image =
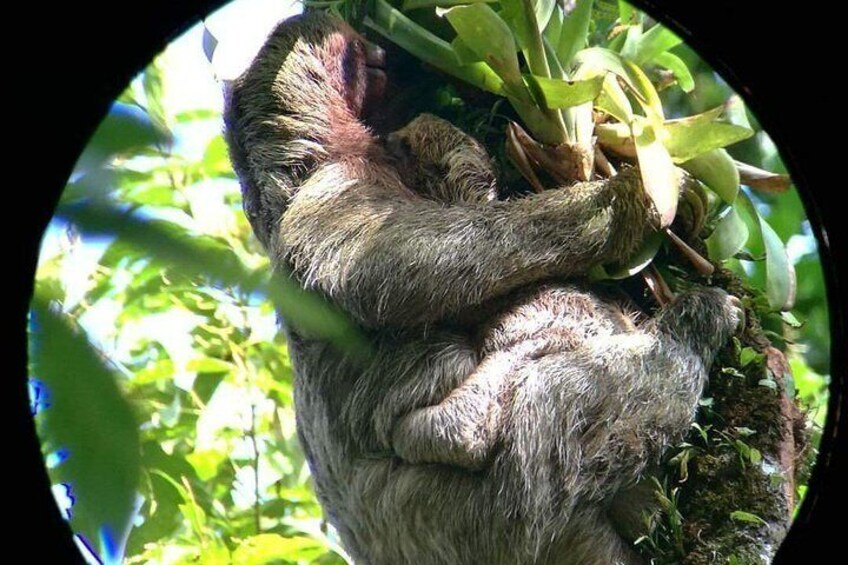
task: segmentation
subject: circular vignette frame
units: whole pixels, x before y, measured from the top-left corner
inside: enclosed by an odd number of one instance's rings
[[[683,5],[672,0],[630,0],[637,6],[679,34],[745,101],[775,143],[798,189],[816,238],[825,279],[831,330],[831,377],[828,411],[819,454],[802,507],[775,559],[776,564],[798,563],[813,547],[837,549],[837,538],[830,536],[829,515],[846,509],[838,507],[839,493],[845,493],[848,416],[846,408],[848,293],[846,269],[848,233],[830,194],[839,171],[830,164],[837,163],[835,146],[816,142],[820,122],[828,117],[818,113],[818,107],[835,107],[818,98],[821,89],[813,78],[826,76],[829,62],[820,56],[827,51],[823,10],[777,10],[772,3],[762,0],[736,5],[706,0],[690,0]],[[28,62],[29,77],[13,86],[27,85],[23,111],[15,112],[26,119],[14,132],[24,132],[24,141],[16,144],[37,161],[37,166],[25,168],[30,177],[12,188],[24,197],[23,238],[18,232],[12,241],[23,248],[15,273],[16,293],[12,326],[13,410],[19,437],[23,437],[23,461],[14,462],[19,481],[26,486],[25,519],[17,522],[40,540],[37,546],[22,550],[53,563],[83,563],[67,523],[62,519],[50,492],[50,486],[29,406],[26,382],[27,319],[40,241],[75,162],[111,104],[130,80],[167,44],[203,17],[227,2],[220,0],[186,0],[176,3],[159,0],[149,0],[131,10],[103,12],[91,5],[59,5],[46,16],[38,13],[39,28],[32,33],[46,53],[56,53],[48,65]],[[808,89],[813,91],[806,106],[797,101],[794,108],[787,108],[787,99]],[[788,61],[799,60],[799,54],[811,54],[801,73],[790,69]],[[63,107],[57,107],[56,85],[63,85]],[[774,30],[787,30],[791,24],[795,35]]]

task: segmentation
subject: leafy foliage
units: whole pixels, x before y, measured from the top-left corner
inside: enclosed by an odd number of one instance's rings
[[[61,449],[68,456],[51,470],[51,478],[72,488],[71,526],[104,561],[134,563],[343,563],[347,557],[323,524],[320,509],[309,486],[309,472],[294,433],[291,366],[283,338],[276,328],[275,309],[304,330],[332,339],[351,352],[363,351],[362,339],[339,312],[284,277],[268,278],[268,261],[255,242],[240,207],[239,192],[220,133],[210,137],[200,157],[186,158],[170,146],[185,127],[220,120],[220,111],[205,109],[173,115],[163,103],[163,90],[171,83],[154,63],[120,98],[82,156],[54,219],[52,234],[60,249],[41,259],[31,327],[31,372],[51,400],[36,416],[46,455]],[[100,252],[96,265],[81,276],[72,272],[85,267],[79,256],[93,243]]]

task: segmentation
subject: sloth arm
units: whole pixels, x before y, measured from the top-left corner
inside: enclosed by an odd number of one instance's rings
[[[648,231],[648,213],[636,169],[625,171],[610,180],[584,183],[512,200],[487,203],[459,203],[447,205],[419,197],[390,176],[366,178],[345,174],[342,165],[334,164],[320,169],[299,189],[279,223],[276,261],[288,267],[303,286],[323,293],[367,328],[397,328],[421,326],[443,321],[463,310],[545,278],[582,275],[596,264],[625,260],[634,252]]]
[[[692,421],[713,357],[740,325],[741,311],[726,293],[718,289],[694,289],[683,294],[637,330],[593,340],[580,349],[535,357],[531,340],[515,350],[492,353],[440,403],[410,411],[395,424],[391,436],[392,449],[408,463],[441,463],[474,470],[484,467],[493,457],[499,439],[508,436],[507,449],[520,450],[514,455],[547,458],[546,450],[559,461],[560,479],[587,486],[588,491],[606,491],[605,485],[634,483],[649,462],[658,458],[664,447],[680,440]],[[581,445],[583,460],[573,458],[567,446]]]

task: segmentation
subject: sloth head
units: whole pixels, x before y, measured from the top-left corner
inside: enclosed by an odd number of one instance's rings
[[[380,48],[368,43],[346,23],[328,14],[311,13],[293,17],[280,23],[270,35],[251,66],[230,85],[225,119],[237,121],[235,125],[241,127],[252,118],[267,119],[276,115],[295,134],[303,133],[312,138],[338,127],[339,122],[362,119],[382,98],[385,90],[384,53]],[[314,139],[322,143],[326,139]]]
[[[382,100],[386,85],[383,50],[367,42],[345,22],[325,13],[309,13],[287,19],[274,29],[248,69],[226,88],[224,113],[225,133],[233,166],[241,182],[245,210],[259,238],[266,244],[276,221],[299,186],[321,161],[356,158],[374,151],[374,137],[361,120]]]

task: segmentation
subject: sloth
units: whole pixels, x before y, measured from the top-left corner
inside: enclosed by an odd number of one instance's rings
[[[284,326],[295,375],[295,406],[298,436],[309,465],[319,501],[353,559],[359,564],[580,564],[641,563],[629,541],[645,501],[635,493],[667,447],[680,440],[690,426],[713,357],[740,324],[739,301],[716,288],[689,290],[642,322],[620,302],[579,279],[595,265],[626,261],[650,232],[653,214],[634,168],[602,181],[588,182],[502,201],[485,149],[445,121],[424,115],[384,141],[364,124],[369,113],[378,110],[387,85],[381,53],[344,23],[328,14],[311,13],[281,22],[247,70],[228,89],[224,117],[231,160],[241,183],[246,215],[276,268],[348,313],[370,344],[368,356],[348,354],[321,336]]]

